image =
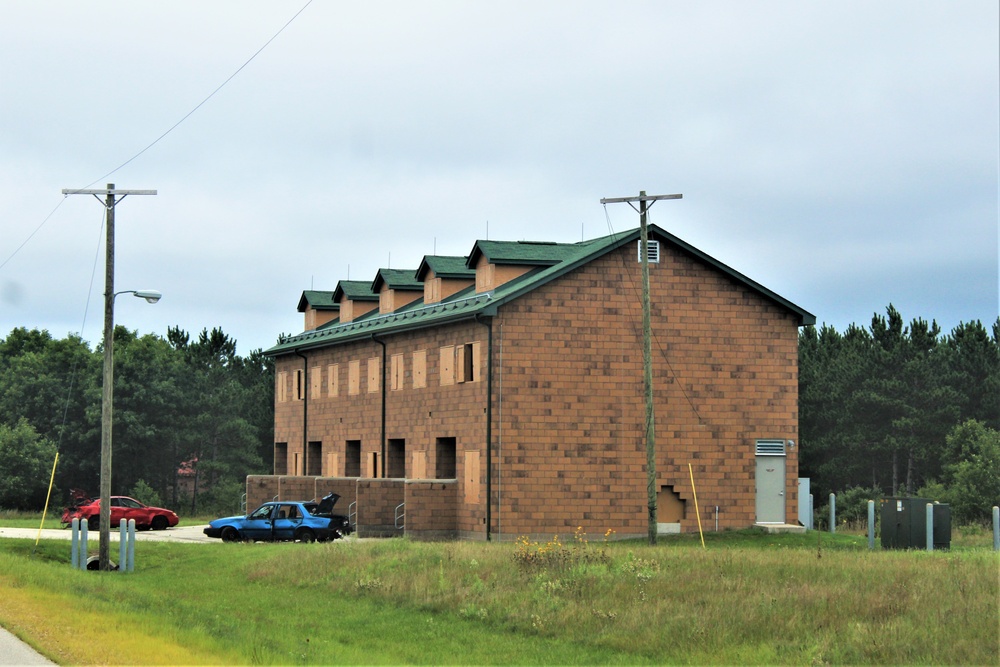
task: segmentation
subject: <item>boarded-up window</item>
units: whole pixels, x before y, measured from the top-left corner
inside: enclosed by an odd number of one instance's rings
[[[294,373],[294,394],[295,400],[304,400],[305,391],[304,374],[303,370],[296,370]]]
[[[314,400],[321,397],[322,387],[322,370],[320,366],[315,366],[310,369],[310,398]]]
[[[360,360],[353,360],[349,362],[349,385],[348,390],[350,395],[357,395],[360,391]]]
[[[325,476],[332,477],[340,475],[339,460],[339,455],[335,452],[328,452],[326,459]]]
[[[277,374],[276,387],[277,402],[286,402],[288,399],[288,372],[280,372]]]
[[[367,465],[366,476],[370,478],[379,478],[378,452],[370,452],[367,458]]]
[[[466,360],[467,356],[471,361],[471,355],[467,355],[467,345],[458,345],[456,348],[456,362],[455,366],[456,370],[456,381],[459,383],[467,382],[471,377],[471,372],[467,374]]]
[[[390,373],[392,390],[401,390],[404,386],[404,373],[405,371],[404,354],[394,354],[391,358],[391,364]]]
[[[455,355],[455,346],[445,346],[440,349],[440,383],[443,386],[455,384],[455,371],[454,367]]]
[[[301,452],[294,452],[292,455],[292,466],[291,475],[296,476],[301,476],[302,472],[301,465]]]
[[[427,463],[427,451],[415,451],[412,453],[411,472],[411,479],[426,479]]]
[[[465,494],[465,502],[471,504],[476,504],[480,502],[480,456],[478,451],[472,450],[465,451],[464,470]]]
[[[458,383],[475,382],[480,380],[481,371],[480,368],[480,343],[477,342],[473,343],[468,343],[456,347],[456,371]]]
[[[328,397],[337,397],[339,394],[339,364],[333,364],[328,366],[327,387]]]
[[[413,388],[426,388],[426,350],[418,350],[413,352],[412,362]]]
[[[368,359],[367,370],[367,392],[372,393],[379,391],[380,387],[379,368],[379,360],[376,356]]]

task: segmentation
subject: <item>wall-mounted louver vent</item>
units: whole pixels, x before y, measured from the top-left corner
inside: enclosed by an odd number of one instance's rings
[[[785,448],[786,444],[784,440],[758,440],[756,443],[756,455],[761,456],[785,456],[786,454]]]
[[[659,241],[653,240],[647,240],[647,261],[650,263],[659,263],[660,255],[660,246]],[[640,239],[637,243],[637,261],[642,262],[642,242]]]

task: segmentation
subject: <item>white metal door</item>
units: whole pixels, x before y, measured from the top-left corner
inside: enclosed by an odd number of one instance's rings
[[[785,523],[785,452],[783,439],[773,441],[758,441],[756,451],[756,523],[774,523],[781,524]]]

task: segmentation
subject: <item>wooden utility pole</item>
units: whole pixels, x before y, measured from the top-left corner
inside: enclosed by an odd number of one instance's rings
[[[645,191],[640,191],[639,197],[611,198],[600,199],[602,204],[613,203],[627,203],[634,208],[633,202],[639,202],[640,224],[640,255],[642,275],[643,376],[644,380],[645,412],[645,432],[647,463],[648,540],[650,545],[655,545],[657,538],[657,489],[656,476],[655,421],[652,376],[651,318],[649,267],[649,252],[647,226],[647,218],[648,202],[667,199],[682,199],[681,194],[647,196]]]
[[[99,570],[104,571],[110,570],[110,514],[112,435],[114,299],[116,295],[114,291],[114,225],[116,204],[127,195],[157,195],[156,190],[116,190],[114,184],[108,184],[106,189],[62,189],[63,195],[78,194],[105,195],[103,204],[106,209],[106,254],[103,350],[103,369],[100,478],[100,513]]]

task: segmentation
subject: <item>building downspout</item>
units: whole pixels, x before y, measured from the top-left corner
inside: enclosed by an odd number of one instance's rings
[[[371,339],[382,346],[381,373],[381,410],[380,459],[381,477],[386,478],[386,396],[387,392],[386,377],[386,360],[387,350],[385,342],[381,340],[373,333]]]
[[[489,316],[484,322],[481,318],[480,312],[475,314],[476,321],[486,327],[488,331],[487,348],[487,394],[486,417],[486,493],[487,497],[486,508],[486,540],[491,542],[492,528],[492,394],[493,384],[492,380],[493,372],[493,317]]]
[[[308,360],[305,354],[300,353],[299,349],[295,349],[294,354],[302,359],[304,367],[303,378],[303,434],[302,438],[303,452],[303,468],[302,472],[304,476],[308,469],[308,436],[307,434],[308,420],[309,379]],[[293,471],[294,475],[299,471]]]

